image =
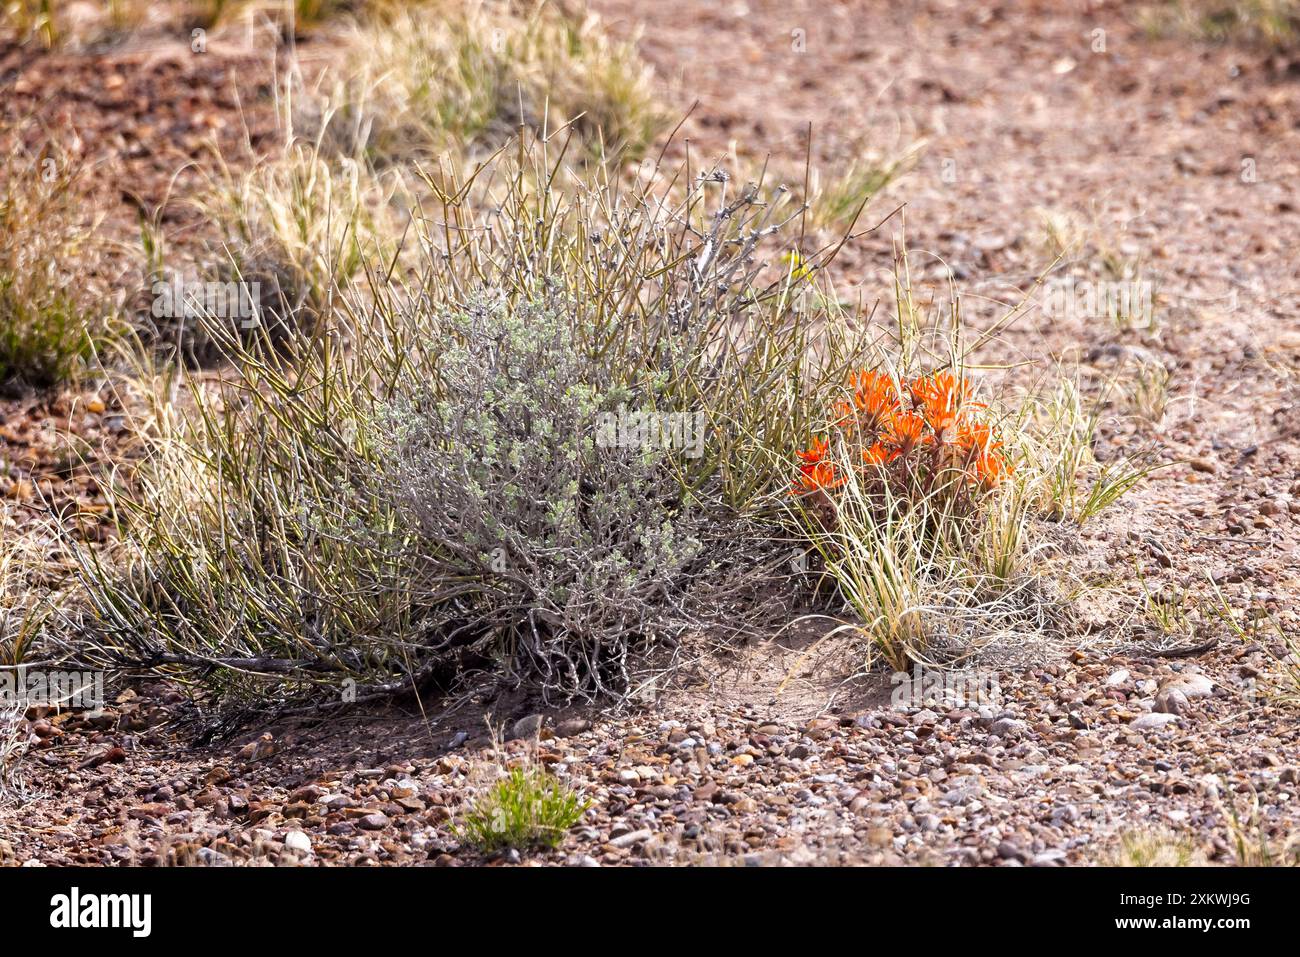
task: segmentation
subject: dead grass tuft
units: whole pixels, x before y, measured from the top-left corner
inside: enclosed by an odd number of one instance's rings
[[[303,104],[314,116],[323,142],[337,151],[381,166],[430,159],[451,150],[476,160],[484,158],[524,128],[536,136],[576,139],[568,160],[576,164],[613,158],[638,160],[665,126],[665,116],[653,100],[648,69],[639,62],[633,43],[610,41],[594,14],[574,15],[553,4],[473,0],[467,3],[433,0],[413,7],[386,8],[358,22],[346,40],[348,52],[337,81],[312,103]]]
[[[0,247],[0,384],[15,383],[46,388],[73,377],[115,326],[116,318],[111,300],[97,296],[84,279],[87,264],[97,256],[97,219],[87,218],[76,188],[81,169],[57,152],[27,154],[16,144],[4,159],[5,175],[0,185],[0,232],[6,239]]]

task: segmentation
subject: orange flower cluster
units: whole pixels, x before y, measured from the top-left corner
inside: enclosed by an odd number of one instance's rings
[[[986,406],[972,400],[969,384],[944,370],[905,381],[900,389],[889,375],[876,370],[862,370],[849,375],[848,397],[833,404],[832,427],[845,438],[844,446],[860,454],[861,464],[854,463],[867,482],[885,481],[897,488],[926,494],[945,489],[961,491],[993,488],[1013,471],[991,426],[977,416]],[[847,480],[847,463],[835,461],[830,439],[813,437],[808,449],[797,452],[800,461],[792,495],[825,494],[842,486]]]

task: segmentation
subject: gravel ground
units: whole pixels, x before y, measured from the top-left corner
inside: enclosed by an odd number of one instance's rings
[[[1195,664],[1075,655],[1064,663],[1000,678],[999,696],[984,706],[878,707],[791,721],[778,705],[703,707],[697,700],[619,716],[525,715],[506,725],[510,740],[495,744],[465,715],[434,735],[418,720],[393,713],[275,729],[222,749],[186,750],[160,724],[183,697],[161,684],[101,712],[38,720],[26,787],[39,798],[6,809],[0,817],[0,858],[20,862],[113,864],[471,864],[485,859],[458,843],[448,822],[506,766],[539,762],[572,784],[593,806],[557,849],[524,855],[534,864],[798,864],[821,863],[1054,865],[1110,862],[1124,834],[1193,834],[1211,859],[1233,861],[1225,811],[1254,814],[1271,841],[1283,840],[1297,825],[1297,729],[1291,715],[1257,703],[1250,682],[1266,664],[1263,651],[1245,648]],[[517,851],[488,859],[488,863],[519,863]]]

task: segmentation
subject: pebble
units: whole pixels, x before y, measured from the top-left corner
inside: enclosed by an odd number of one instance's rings
[[[939,799],[939,804],[947,806],[954,806],[968,803],[980,795],[980,789],[976,787],[966,787],[949,791],[943,794]]]
[[[623,834],[610,840],[610,845],[616,848],[623,849],[647,840],[654,834],[650,829],[640,829]]]
[[[1000,842],[996,850],[997,855],[1000,859],[1024,862],[1028,860],[1028,855],[1016,844],[1007,840]]]
[[[1028,729],[1028,724],[1022,720],[1010,718],[999,718],[990,727],[990,733],[1003,737],[1024,734]]]
[[[556,735],[561,738],[569,738],[588,731],[591,727],[591,721],[581,718],[571,718],[560,722],[556,725],[555,730]]]
[[[299,788],[292,792],[286,800],[290,803],[302,803],[313,804],[320,800],[325,793],[324,789],[314,784],[310,784]]]
[[[1215,686],[1213,681],[1206,675],[1199,673],[1183,673],[1175,676],[1161,683],[1160,690],[1163,692],[1176,691],[1180,693],[1187,699],[1192,699],[1210,696],[1213,692]]]
[[[1141,715],[1131,721],[1128,726],[1136,730],[1153,730],[1163,728],[1180,719],[1176,714],[1154,712]]]
[[[1186,713],[1190,706],[1186,695],[1176,687],[1164,691],[1157,696],[1154,708],[1155,712],[1173,715],[1181,715]]]
[[[1033,857],[1031,862],[1032,866],[1038,867],[1051,866],[1059,866],[1065,863],[1067,855],[1066,851],[1062,849],[1051,849],[1038,854]]]
[[[533,738],[538,736],[541,730],[543,722],[543,716],[539,714],[534,714],[522,718],[513,723],[506,740],[515,740]]]
[[[233,866],[233,860],[228,856],[210,847],[204,847],[198,848],[197,855],[198,860],[202,866],[215,867],[226,867]]]

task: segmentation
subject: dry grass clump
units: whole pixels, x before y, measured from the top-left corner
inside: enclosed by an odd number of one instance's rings
[[[1088,401],[1073,378],[1063,375],[1052,389],[1021,398],[1015,426],[1017,441],[1023,445],[1025,457],[1037,464],[1030,488],[1035,506],[1047,519],[1084,524],[1098,516],[1160,467],[1151,448],[1102,460],[1096,455],[1103,403]]]
[[[289,129],[286,144],[246,172],[238,173],[222,167],[196,202],[215,230],[197,274],[180,279],[196,284],[213,281],[230,284],[231,294],[222,302],[228,307],[214,312],[210,303],[191,300],[189,309],[172,308],[157,324],[156,338],[177,343],[185,357],[205,364],[219,357],[215,342],[203,327],[219,319],[223,328],[242,330],[243,341],[281,342],[296,332],[318,334],[336,296],[361,274],[366,263],[384,263],[396,250],[399,214],[391,203],[395,185],[381,181],[363,165],[345,158],[325,158],[314,144],[297,139]]]
[[[833,174],[814,169],[808,178],[807,195],[811,225],[835,231],[841,231],[852,228],[855,218],[865,203],[877,196],[914,166],[924,147],[923,141],[915,141],[895,153],[886,154],[870,153],[854,159]]]
[[[412,163],[437,157],[438,163],[468,169],[524,126],[539,134],[564,133],[566,163],[642,153],[661,127],[661,117],[650,98],[649,81],[631,46],[608,41],[593,18],[577,19],[552,5],[499,2],[449,3],[435,0],[415,6],[377,4],[351,10],[350,26],[330,28],[343,39],[345,55],[308,85],[295,59],[275,87],[283,143],[244,173],[221,166],[197,201],[214,235],[191,283],[220,282],[239,288],[230,298],[251,299],[254,316],[216,316],[245,331],[244,343],[260,337],[278,345],[291,328],[319,332],[332,300],[369,264],[388,270],[406,219],[426,198],[412,174]],[[155,338],[179,343],[186,358],[204,365],[221,358],[197,321],[203,307],[161,317]],[[329,10],[298,10],[296,15],[325,15]],[[549,181],[555,171],[539,171]]]
[[[79,169],[54,153],[26,154],[15,144],[3,158],[5,172],[0,182],[0,235],[6,237],[0,247],[0,386],[15,383],[46,388],[74,376],[93,352],[96,342],[108,336],[113,325],[112,307],[86,286],[85,273],[97,250],[96,220],[87,218],[76,191]]]
[[[1236,866],[1247,867],[1300,867],[1300,840],[1291,832],[1265,820],[1258,793],[1251,786],[1244,801],[1238,801],[1236,794],[1230,793],[1219,801],[1228,844]]]
[[[365,4],[354,0],[161,0],[105,0],[96,4],[70,0],[6,0],[0,7],[21,42],[33,42],[46,49],[78,50],[101,49],[148,31],[187,37],[192,29],[212,30],[242,22],[271,24],[286,36],[306,28],[317,27],[333,17],[355,12],[365,6],[395,6],[391,0],[366,0]]]
[[[1206,866],[1205,857],[1192,840],[1164,829],[1155,829],[1144,831],[1130,831],[1122,835],[1119,844],[1106,863],[1121,867],[1175,867]]]
[[[1144,13],[1149,26],[1155,31],[1178,33],[1213,42],[1241,43],[1279,50],[1294,48],[1300,35],[1300,4],[1295,0],[1170,0],[1164,4],[1147,8]]]
[[[170,0],[160,3],[147,0],[104,0],[98,3],[74,2],[70,0],[5,0],[0,5],[20,42],[34,43],[43,48],[75,51],[98,50],[120,43],[146,29],[157,27],[187,32],[192,24],[210,27],[216,22],[210,17],[213,9],[231,5],[218,0]]]
[[[10,693],[16,686],[16,669],[28,659],[49,613],[49,602],[32,586],[40,560],[39,549],[12,531],[8,525],[8,517],[0,505],[0,804],[23,794],[21,763],[29,747],[29,733],[25,719],[27,702]]]
[[[1219,584],[1207,575],[1214,599],[1203,604],[1205,616],[1225,627],[1229,634],[1244,644],[1261,647],[1271,660],[1271,666],[1260,679],[1260,689],[1265,699],[1289,707],[1300,706],[1300,640],[1274,613],[1263,607],[1235,607],[1223,591]]]
[[[0,805],[21,798],[25,790],[21,764],[29,748],[29,733],[25,719],[26,705],[19,701],[7,701],[0,697]]]
[[[11,668],[22,664],[33,647],[48,612],[48,604],[33,586],[40,560],[38,548],[3,524],[9,517],[0,511],[0,668]]]
[[[53,0],[8,0],[2,8],[6,19],[13,27],[21,40],[28,41],[33,40],[47,49],[51,49],[58,45],[62,37],[57,13],[58,3]]]
[[[543,137],[568,127],[578,140],[570,161],[641,157],[664,126],[664,116],[653,101],[648,69],[640,63],[633,45],[608,39],[594,15],[576,16],[551,3],[504,0],[432,1],[409,7],[384,8],[360,22],[348,39],[341,79],[317,108],[316,121],[326,126],[324,141],[340,152],[379,164],[425,159],[450,150],[481,159],[524,127]]]
[[[778,212],[796,211],[802,239],[806,240],[808,232],[838,236],[854,236],[863,223],[862,213],[868,205],[912,169],[925,147],[925,141],[919,139],[899,140],[901,144],[889,149],[860,143],[847,150],[849,157],[844,163],[819,166],[812,165],[810,154],[801,169],[774,163],[771,156],[758,159],[739,154],[733,149],[725,168],[719,168],[718,174],[742,183]],[[798,260],[798,251],[794,250],[789,261]]]

